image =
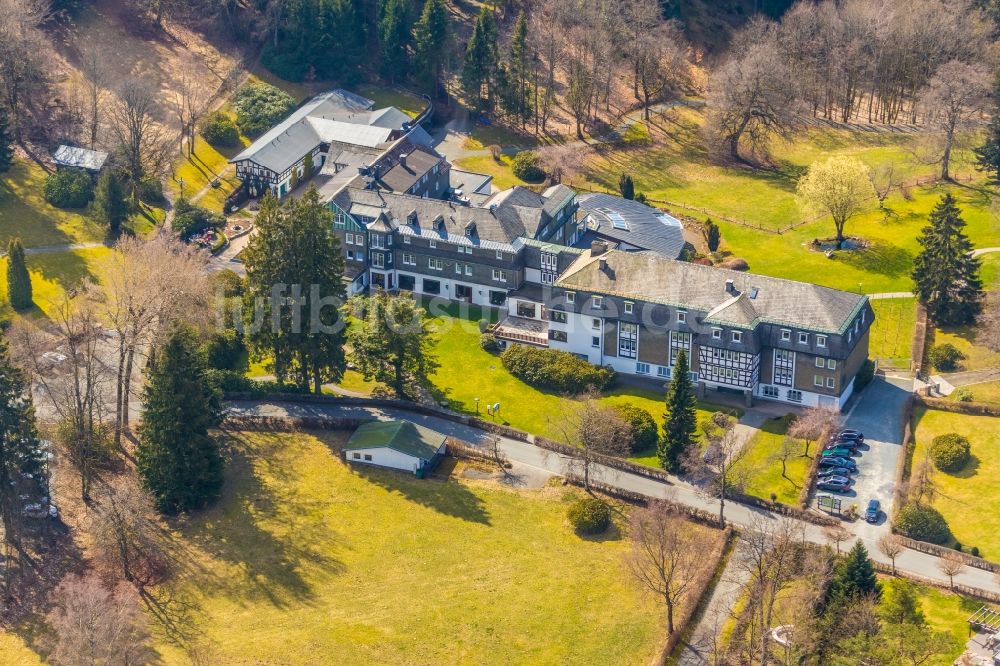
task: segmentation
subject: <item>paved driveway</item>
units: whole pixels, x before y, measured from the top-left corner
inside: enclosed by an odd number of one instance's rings
[[[855,478],[854,488],[849,493],[833,495],[842,498],[844,510],[856,502],[862,512],[871,498],[880,500],[883,512],[877,525],[869,525],[862,520],[855,524],[855,532],[860,536],[876,539],[887,526],[887,515],[891,507],[897,461],[902,450],[903,412],[906,401],[912,390],[912,380],[892,378],[886,379],[876,378],[865,391],[847,417],[845,427],[861,430],[867,439],[855,458],[859,472]]]

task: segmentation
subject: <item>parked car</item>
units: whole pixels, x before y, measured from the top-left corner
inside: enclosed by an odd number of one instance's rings
[[[829,467],[820,469],[818,473],[818,478],[825,478],[833,476],[848,476],[857,470],[848,469],[847,467]]]
[[[849,457],[830,457],[821,459],[819,464],[820,468],[830,468],[843,467],[855,471],[857,470],[857,463]]]
[[[866,440],[862,432],[854,429],[843,429],[835,436],[839,439],[844,440],[856,440],[862,443]]]
[[[874,524],[877,523],[880,513],[880,502],[876,499],[871,499],[868,504],[865,515],[866,522]]]
[[[848,477],[835,476],[824,479],[817,483],[817,488],[826,491],[845,492],[849,490],[852,482]]]
[[[851,450],[852,452],[857,450],[859,447],[859,443],[854,440],[849,441],[833,441],[829,442],[825,445],[824,449],[840,448],[846,448]]]
[[[852,455],[853,451],[852,449],[840,446],[825,450],[821,453],[823,458],[835,457],[848,458]]]

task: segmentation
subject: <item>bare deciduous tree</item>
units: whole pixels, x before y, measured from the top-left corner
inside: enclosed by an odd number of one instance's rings
[[[689,477],[700,493],[720,500],[719,520],[722,525],[726,524],[724,515],[726,495],[733,491],[741,491],[747,481],[750,470],[741,464],[748,452],[745,439],[736,431],[734,418],[717,412],[718,428],[705,431],[706,448],[704,452],[698,447],[691,447],[685,458],[684,467],[689,473]]]
[[[0,89],[3,95],[3,102],[10,114],[14,139],[21,140],[26,111],[47,101],[50,43],[40,28],[50,15],[50,4],[44,0],[0,0]]]
[[[209,108],[212,98],[211,90],[204,84],[204,79],[193,77],[183,76],[175,89],[172,106],[181,128],[181,145],[187,139],[187,152],[189,156],[194,155],[196,128],[197,121]]]
[[[83,52],[81,56],[80,68],[84,77],[85,91],[85,125],[87,130],[90,149],[94,149],[98,141],[108,81],[109,76],[101,52],[94,47]]]
[[[877,546],[880,552],[891,560],[892,571],[892,575],[896,575],[895,562],[896,558],[902,553],[905,548],[900,537],[888,531],[877,540]]]
[[[696,581],[696,576],[704,560],[709,544],[706,539],[671,508],[666,502],[653,501],[646,507],[634,510],[631,518],[629,535],[632,546],[627,558],[628,568],[639,583],[659,597],[665,605],[668,636],[674,632],[674,612]]]
[[[838,556],[841,554],[841,544],[850,539],[851,535],[842,525],[838,524],[824,529],[823,533],[827,541],[834,544],[836,552]]]
[[[825,438],[839,428],[842,416],[836,409],[823,407],[811,407],[804,410],[793,420],[788,429],[788,434],[792,437],[803,440],[805,444],[802,456],[808,458],[811,443]]]
[[[949,578],[949,587],[954,590],[954,577],[966,569],[966,565],[958,554],[949,552],[943,556],[939,557],[936,564],[939,570]]]
[[[92,530],[97,557],[102,568],[109,576],[123,579],[135,585],[140,589],[163,580],[169,572],[168,559],[165,553],[163,537],[153,517],[155,513],[152,500],[133,477],[124,477],[102,488],[96,509],[92,515]]]
[[[580,397],[554,425],[561,435],[564,443],[579,449],[578,456],[567,456],[565,462],[568,472],[582,476],[585,490],[589,491],[594,463],[602,456],[623,456],[628,455],[629,427],[612,407],[600,402],[598,392],[590,392]]]
[[[968,121],[984,107],[988,100],[992,78],[986,68],[977,64],[970,64],[957,60],[952,60],[941,65],[920,95],[919,104],[927,118],[941,132],[941,143],[937,159],[941,164],[940,177],[944,180],[950,180],[950,165],[956,133],[967,126]]]
[[[642,100],[645,120],[650,120],[650,105],[652,101],[661,99],[667,94],[678,89],[688,79],[686,49],[680,29],[674,23],[662,24],[644,32],[635,46],[636,54],[633,60],[634,73]]]
[[[892,190],[899,187],[902,183],[902,179],[897,176],[895,170],[895,164],[892,160],[881,163],[873,168],[869,169],[869,176],[878,201],[880,209],[885,209],[885,202]]]
[[[58,666],[91,666],[98,664],[109,666],[133,666],[151,662],[155,654],[148,647],[149,636],[144,615],[140,609],[135,591],[122,584],[111,590],[106,589],[97,576],[91,574],[84,577],[72,575],[64,579],[55,590],[56,605],[46,618],[52,629],[52,650],[50,658]]]
[[[124,169],[130,181],[133,203],[138,206],[139,185],[145,177],[157,177],[169,163],[171,144],[164,129],[155,119],[156,93],[150,85],[138,79],[130,80],[120,86],[109,116],[109,128]]]

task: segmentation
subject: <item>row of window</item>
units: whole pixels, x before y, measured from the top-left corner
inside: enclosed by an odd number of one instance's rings
[[[762,388],[762,393],[765,397],[777,399],[781,399],[781,390],[778,386],[764,385]],[[803,396],[802,392],[798,390],[790,389],[786,393],[786,400],[793,402],[802,402]]]
[[[353,233],[345,233],[345,243],[349,245],[357,245],[364,246],[365,242],[364,234],[360,233],[355,234]]]
[[[798,344],[808,345],[810,341],[810,334],[806,332],[798,332]],[[817,347],[825,348],[827,345],[827,336],[816,334],[816,343]],[[789,329],[781,329],[781,340],[788,343],[792,338],[792,331]]]
[[[820,375],[814,375],[814,386],[822,388],[825,384],[826,389],[836,389],[836,379],[833,377],[826,377],[824,382],[824,377]]]

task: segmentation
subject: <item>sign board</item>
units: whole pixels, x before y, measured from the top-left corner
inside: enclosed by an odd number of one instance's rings
[[[818,507],[830,511],[835,511],[839,512],[841,509],[841,504],[842,500],[828,495],[820,495],[817,499]]]

